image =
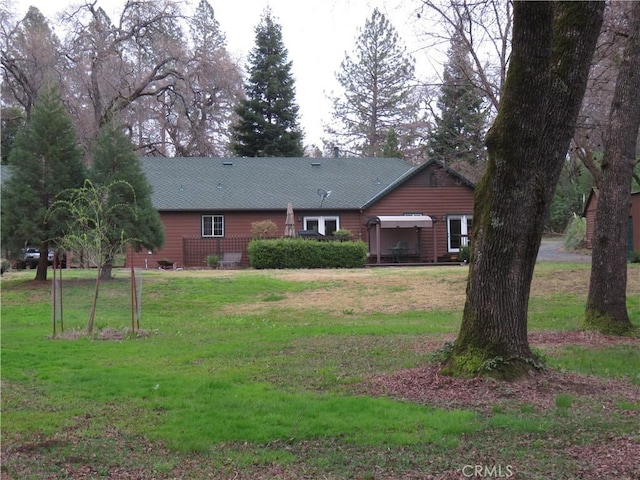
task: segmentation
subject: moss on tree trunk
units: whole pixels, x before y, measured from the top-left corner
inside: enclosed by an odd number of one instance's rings
[[[618,74],[607,127],[599,186],[599,192],[594,228],[592,266],[584,323],[584,328],[599,331],[606,334],[623,335],[631,332],[635,329],[629,318],[626,303],[627,269],[627,249],[626,238],[630,201],[631,186],[636,159],[636,145],[640,122],[640,3],[635,3],[630,7],[629,28],[625,50]]]
[[[541,366],[529,346],[527,336],[527,313],[531,282],[544,225],[552,197],[572,135],[585,88],[591,60],[602,21],[603,4],[592,2],[515,2],[514,8],[513,46],[511,60],[498,115],[487,137],[488,167],[475,192],[472,250],[465,307],[460,332],[445,368],[446,373],[465,376],[482,374],[507,379],[515,378]]]

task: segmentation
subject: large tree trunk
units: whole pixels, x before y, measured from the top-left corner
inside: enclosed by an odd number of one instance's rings
[[[103,281],[107,281],[112,279],[113,258],[106,258],[103,263],[101,267],[101,271],[100,280]]]
[[[40,255],[37,266],[35,281],[47,281],[48,261],[48,254],[49,242],[45,241],[39,245]]]
[[[630,13],[627,43],[617,79],[605,140],[593,239],[592,270],[584,324],[585,328],[609,334],[624,334],[630,332],[633,328],[628,316],[626,301],[627,269],[626,246],[631,187],[635,162],[636,143],[640,126],[640,3],[633,3]]]
[[[467,288],[467,297],[460,331],[451,356],[444,371],[455,375],[470,375],[487,374],[502,378],[518,377],[538,365],[529,347],[527,336],[527,312],[531,281],[544,224],[552,197],[575,126],[576,119],[584,93],[591,60],[602,21],[604,6],[603,2],[515,2],[512,55],[499,112],[487,137],[488,167],[475,192],[472,252]]]

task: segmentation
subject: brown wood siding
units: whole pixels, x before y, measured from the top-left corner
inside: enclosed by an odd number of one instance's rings
[[[183,249],[183,238],[201,238],[201,221],[202,215],[224,215],[225,238],[247,236],[251,235],[251,227],[254,222],[269,220],[273,221],[277,227],[276,235],[283,235],[286,219],[286,209],[282,211],[224,212],[160,212],[160,216],[165,228],[166,241],[163,248],[155,252],[149,253],[145,251],[133,254],[133,263],[135,267],[154,269],[158,267],[158,260],[167,259],[172,261],[177,268],[185,266],[185,259]],[[296,231],[303,229],[303,218],[307,216],[339,216],[341,228],[351,230],[354,239],[366,240],[366,227],[361,221],[361,217],[358,211],[338,212],[298,211],[293,210],[296,223]]]
[[[586,219],[586,245],[589,249],[593,248],[593,239],[596,213],[598,200],[598,196],[596,192],[592,192],[586,205],[584,215]],[[640,192],[631,195],[630,202],[630,215],[632,224],[633,234],[633,250],[640,250]]]
[[[165,228],[165,243],[163,248],[157,251],[150,253],[146,251],[142,251],[133,255],[133,263],[135,267],[154,269],[158,267],[157,261],[163,259],[167,259],[175,262],[176,267],[180,267],[184,266],[183,252],[183,237],[188,236],[201,236],[201,214],[193,212],[160,212],[160,216]]]
[[[437,186],[433,186],[427,181],[430,170],[426,170],[422,175],[418,175],[380,200],[363,214],[364,223],[371,217],[383,215],[403,215],[409,213],[420,213],[430,216],[434,221],[434,227],[421,229],[420,242],[426,250],[427,261],[436,262],[437,258],[447,254],[447,237],[446,216],[455,214],[472,215],[473,211],[473,192],[472,188],[463,184],[453,177],[446,181],[446,177],[438,177]],[[407,235],[400,232],[392,233],[388,232],[389,237],[383,243],[382,247],[387,248],[396,241],[399,235]],[[434,256],[434,236],[436,247]]]
[[[432,164],[406,181],[401,188],[408,186],[415,186],[435,188],[446,187],[451,187],[466,186],[460,179],[455,177],[439,166]]]

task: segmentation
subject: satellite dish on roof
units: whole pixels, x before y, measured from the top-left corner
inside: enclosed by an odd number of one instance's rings
[[[332,193],[329,189],[329,191],[323,189],[319,189],[318,188],[317,193],[321,198],[321,202],[320,206],[322,206],[322,204],[325,198],[326,198]]]

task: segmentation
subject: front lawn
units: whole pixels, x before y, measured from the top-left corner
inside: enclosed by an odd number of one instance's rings
[[[606,478],[635,478],[639,472],[632,459],[640,454],[640,351],[637,338],[612,338],[577,330],[584,307],[589,268],[583,265],[545,263],[537,265],[530,306],[530,344],[546,357],[550,370],[532,379],[508,384],[483,379],[459,380],[441,376],[430,360],[433,353],[457,335],[464,299],[467,267],[445,267],[339,270],[277,270],[147,271],[143,273],[141,331],[132,336],[129,271],[115,270],[116,280],[102,283],[94,338],[80,334],[89,313],[94,272],[64,270],[63,291],[64,332],[52,337],[51,283],[33,283],[33,272],[8,272],[2,279],[2,478],[220,479],[243,478],[464,478],[475,469],[521,479]],[[632,265],[629,272],[629,313],[640,327],[640,267]]]

